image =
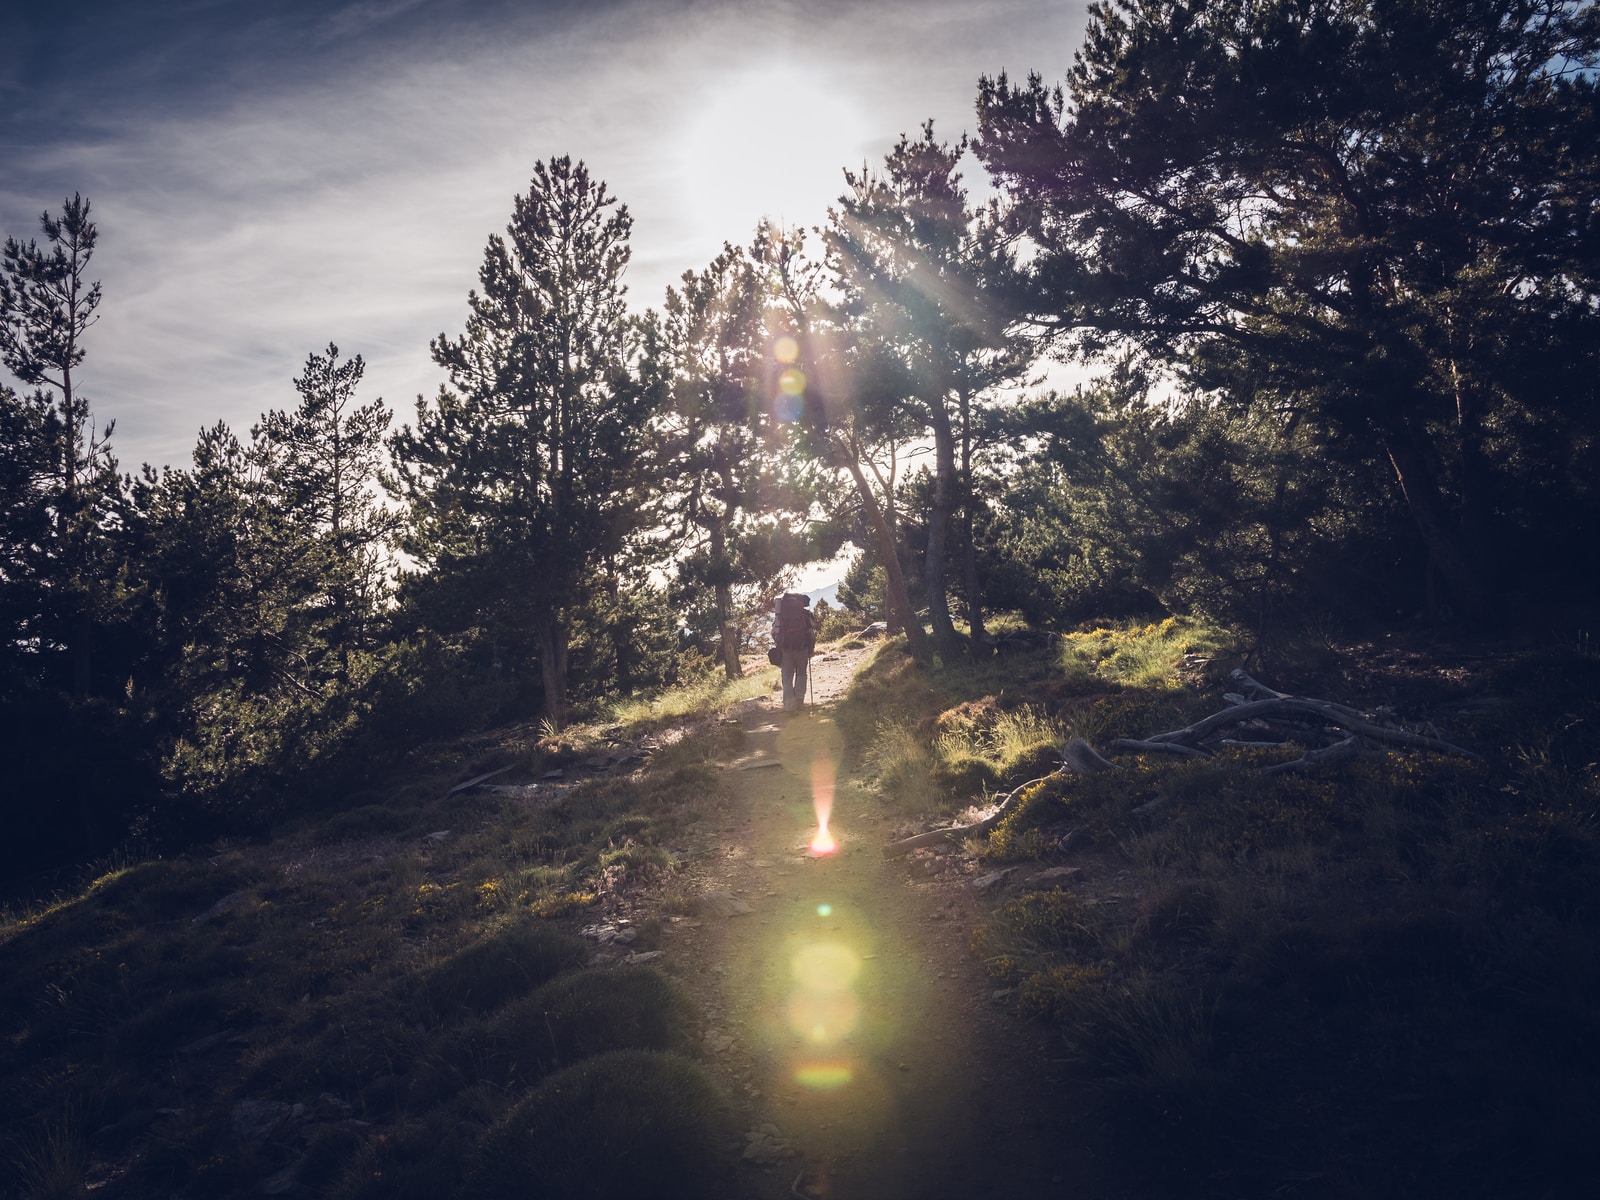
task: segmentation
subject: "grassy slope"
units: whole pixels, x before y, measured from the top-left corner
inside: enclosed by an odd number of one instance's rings
[[[734,735],[709,715],[765,679],[726,689],[712,681],[653,705],[630,705],[610,727],[574,730],[556,743],[525,727],[415,752],[390,781],[375,781],[385,801],[328,814],[261,845],[219,845],[207,853],[118,865],[75,894],[0,923],[0,1165],[0,1197],[79,1196],[86,1181],[105,1197],[259,1195],[264,1183],[281,1194],[343,1197],[499,1195],[544,1178],[565,1194],[620,1194],[631,1187],[612,1166],[589,1186],[571,1183],[616,1158],[615,1147],[571,1135],[571,1104],[587,1105],[617,1137],[670,1120],[681,1163],[671,1195],[717,1194],[721,1145],[727,1131],[714,1089],[686,1054],[698,1019],[680,987],[648,966],[583,968],[595,945],[575,930],[625,911],[645,889],[670,906],[678,850],[719,787],[710,761]],[[506,1146],[555,1140],[565,1155],[507,1163]],[[649,950],[660,931],[658,918],[634,923],[629,950]],[[492,785],[448,794],[454,784],[505,766]]]
[[[735,733],[703,717],[723,695],[713,686],[553,744],[524,729],[413,754],[376,804],[334,813],[267,844],[118,867],[75,896],[0,925],[0,1129],[0,1195],[78,1195],[86,1178],[109,1197],[257,1195],[269,1181],[289,1194],[345,1197],[491,1195],[548,1184],[626,1195],[629,1182],[590,1170],[618,1159],[618,1145],[580,1136],[589,1127],[647,1140],[670,1117],[676,1166],[649,1194],[717,1194],[724,1132],[718,1098],[687,1053],[697,1019],[680,988],[647,966],[586,968],[578,927],[633,911],[634,948],[647,950],[676,902],[675,862],[717,789],[709,763]],[[1126,760],[1116,774],[1051,780],[974,852],[1022,880],[1045,865],[1079,867],[1063,889],[1008,882],[973,942],[1023,1019],[1047,1022],[1100,1100],[1095,1140],[1117,1155],[1130,1195],[1556,1195],[1592,1154],[1600,1017],[1600,855],[1593,824],[1600,797],[1600,663],[1591,656],[1450,658],[1359,651],[1257,672],[1273,685],[1393,711],[1484,750],[1485,766],[1414,754],[1265,783],[1250,756],[1188,764]],[[1062,736],[1105,740],[1169,728],[1216,708],[1229,648],[1206,630],[1174,624],[1086,634],[970,668],[927,674],[889,647],[838,710],[862,761],[912,829],[983,803],[986,793],[1048,771]],[[570,789],[445,795],[454,783],[509,765],[495,785],[524,785],[595,756],[624,760]],[[1169,799],[1154,817],[1131,811],[1159,794]],[[567,1157],[534,1157],[536,1146],[572,1147]],[[687,1097],[662,1114],[651,1097]]]
[[[1031,793],[977,852],[1022,880],[1051,865],[1080,869],[1040,887],[1010,885],[973,941],[1022,1017],[1047,1022],[1101,1101],[1098,1139],[1118,1153],[1130,1186],[1151,1195],[1440,1196],[1566,1195],[1570,1181],[1593,1176],[1600,1037],[1600,661],[1593,657],[1379,653],[1371,647],[1279,668],[1271,682],[1432,724],[1485,752],[1483,765],[1427,754],[1392,755],[1303,776],[1260,777],[1255,768],[1283,752],[1248,751],[1198,762],[1128,759],[1107,775],[1057,777]],[[1225,640],[1179,622],[1074,635],[1052,651],[931,680],[903,659],[881,658],[846,712],[886,794],[935,821],[960,809],[976,786],[1008,786],[1039,773],[1038,747],[1072,733],[1098,742],[1174,728],[1218,708],[1228,662]],[[1154,814],[1133,810],[1165,796]]]

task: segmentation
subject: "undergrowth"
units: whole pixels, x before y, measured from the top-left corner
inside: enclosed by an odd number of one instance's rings
[[[521,727],[417,751],[392,780],[370,787],[344,808],[300,820],[260,844],[220,843],[197,855],[111,861],[71,892],[4,912],[0,925],[0,997],[5,1053],[0,1065],[0,1197],[252,1196],[262,1194],[438,1198],[495,1193],[493,1167],[507,1123],[561,1130],[561,1154],[517,1161],[561,1194],[589,1194],[569,1181],[605,1162],[605,1179],[631,1179],[614,1160],[631,1152],[636,1165],[657,1152],[660,1129],[682,1142],[673,1195],[713,1195],[725,1182],[726,1107],[691,1059],[700,1020],[682,985],[650,966],[589,966],[594,944],[574,931],[649,889],[671,893],[690,829],[721,801],[714,763],[740,736],[712,719],[741,690],[703,680],[678,695],[560,735]],[[574,1095],[621,1122],[607,1130],[562,1126],[537,1097]],[[634,926],[637,949],[658,943],[661,925],[654,917]],[[562,769],[598,757],[614,768],[591,776]],[[482,786],[451,790],[492,771]]]
[[[981,847],[979,871],[1011,865],[1019,882],[1052,865],[1078,868],[1044,890],[1013,882],[974,933],[973,947],[1021,1018],[1044,1023],[1095,1096],[1105,1141],[1133,1195],[1458,1196],[1556,1195],[1593,1169],[1587,1133],[1600,1118],[1600,1075],[1592,1053],[1600,1023],[1600,665],[1586,654],[1481,654],[1450,662],[1437,650],[1333,651],[1286,656],[1281,685],[1371,709],[1479,750],[1484,759],[1396,752],[1303,774],[1264,776],[1259,768],[1293,753],[1247,748],[1201,760],[1120,756],[1113,772],[1053,775],[1023,791]],[[872,666],[845,725],[886,800],[930,826],[1047,771],[1068,736],[1097,744],[1174,729],[1218,709],[1238,647],[1227,635],[1187,621],[1081,630],[1022,658],[931,674],[891,647]],[[1272,683],[1273,663],[1251,668]]]

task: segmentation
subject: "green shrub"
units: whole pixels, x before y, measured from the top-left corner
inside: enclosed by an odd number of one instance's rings
[[[463,1195],[462,1178],[472,1153],[474,1129],[446,1108],[436,1109],[420,1121],[403,1123],[366,1142],[351,1158],[337,1181],[324,1193],[332,1200],[444,1200]],[[313,1146],[313,1155],[322,1147]]]
[[[1058,891],[1032,892],[1004,902],[975,934],[975,948],[985,959],[1001,956],[1020,957],[1028,954],[1069,952],[1084,955],[1096,953],[1101,945],[1100,923],[1096,911],[1071,892]]]
[[[1126,622],[1068,634],[1062,643],[1061,664],[1069,677],[1092,677],[1138,687],[1176,687],[1180,682],[1180,672],[1187,654],[1210,656],[1234,652],[1237,641],[1223,630],[1196,620],[1171,617],[1155,623]]]
[[[459,1049],[467,1055],[482,1055],[480,1070],[491,1082],[531,1082],[550,1071],[602,1053],[619,1050],[680,1050],[690,1045],[699,1018],[693,1001],[681,983],[643,964],[583,970],[553,980],[491,1019],[480,1034],[472,1034]]]
[[[727,1105],[707,1074],[694,1063],[671,1053],[623,1050],[592,1058],[552,1075],[487,1132],[477,1150],[470,1192],[487,1200],[617,1200],[626,1197],[696,1200],[728,1195],[723,1148],[731,1133]]]
[[[428,974],[424,987],[426,1001],[440,1018],[468,1012],[487,1013],[547,982],[563,971],[582,965],[588,953],[585,943],[574,935],[545,926],[524,922],[508,926],[445,961]]]

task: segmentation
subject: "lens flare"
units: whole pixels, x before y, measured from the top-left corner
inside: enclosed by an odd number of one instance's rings
[[[802,1086],[821,1091],[831,1091],[845,1086],[852,1082],[854,1075],[853,1066],[844,1062],[816,1062],[804,1064],[796,1069],[794,1077]]]
[[[815,857],[825,856],[837,851],[837,843],[829,831],[829,823],[834,800],[835,772],[832,760],[826,756],[819,756],[812,763],[812,787],[814,808],[818,824],[817,832],[810,843],[808,852]]]
[[[798,421],[804,410],[804,398],[798,395],[780,394],[774,402],[774,413],[779,422],[792,423]]]
[[[848,947],[835,943],[817,943],[805,947],[794,956],[791,962],[793,976],[806,992],[835,993],[847,990],[859,975],[861,968],[861,959]]]
[[[799,345],[795,338],[785,335],[777,338],[773,344],[773,356],[779,363],[792,364],[797,361],[799,354]]]
[[[792,975],[798,987],[787,1003],[786,1014],[791,1030],[808,1044],[821,1048],[833,1046],[853,1032],[860,1018],[860,1003],[851,988],[861,971],[862,961],[854,951],[839,943],[814,943],[801,948],[791,960]]]
[[[819,917],[829,917],[833,914],[833,909],[831,905],[826,903],[818,904],[816,911]]]
[[[795,367],[789,367],[780,374],[778,381],[778,386],[781,393],[791,396],[802,396],[806,387],[806,381],[804,373]]]

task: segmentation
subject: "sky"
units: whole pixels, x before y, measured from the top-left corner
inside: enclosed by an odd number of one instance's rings
[[[360,400],[382,396],[403,422],[444,377],[428,356],[431,337],[460,332],[488,235],[502,230],[537,161],[564,154],[585,161],[634,216],[628,300],[636,310],[659,306],[669,284],[710,262],[725,241],[747,243],[764,214],[791,226],[816,226],[843,188],[842,169],[878,163],[896,140],[931,117],[941,138],[971,130],[980,75],[1063,77],[1082,34],[1083,3],[1035,0],[300,0],[4,0],[0,19],[0,234],[39,238],[39,216],[76,192],[90,199],[100,239],[90,273],[105,289],[80,380],[99,422],[116,421],[112,445],[123,466],[186,465],[198,431],[222,419],[244,434],[264,411],[296,404],[292,382],[309,354],[332,343],[367,362]]]

